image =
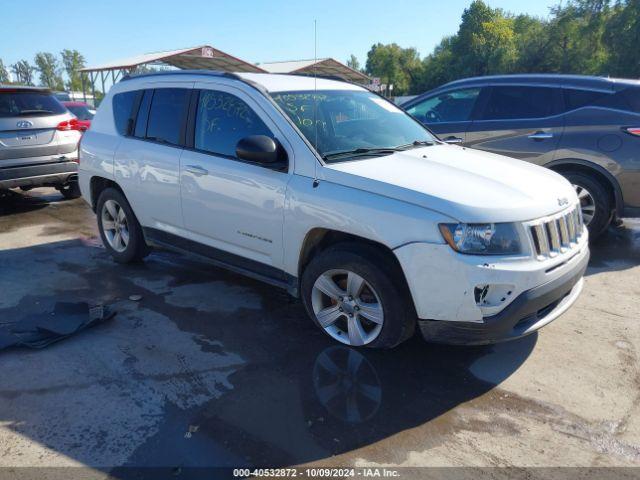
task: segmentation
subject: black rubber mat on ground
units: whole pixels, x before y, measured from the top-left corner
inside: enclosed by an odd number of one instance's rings
[[[85,302],[72,303],[68,302],[58,302],[55,306],[53,311],[29,315],[22,318],[18,321],[5,322],[0,318],[0,350],[12,347],[42,348],[73,335],[87,328],[111,319],[116,313],[104,305],[90,306]]]

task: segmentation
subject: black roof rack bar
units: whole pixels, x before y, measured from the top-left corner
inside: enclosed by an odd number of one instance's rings
[[[183,69],[179,70],[170,70],[166,71],[137,74],[128,74],[122,77],[119,81],[124,81],[141,78],[150,77],[170,75],[199,75],[230,78],[239,80],[243,80],[240,76],[234,73],[201,69]]]

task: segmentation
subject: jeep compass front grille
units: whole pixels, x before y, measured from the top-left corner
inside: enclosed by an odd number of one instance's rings
[[[551,217],[547,217],[538,221],[534,222],[529,226],[533,241],[534,246],[537,257],[541,260],[552,257],[569,250],[576,245],[583,232],[583,222],[580,210],[577,205],[570,210]]]

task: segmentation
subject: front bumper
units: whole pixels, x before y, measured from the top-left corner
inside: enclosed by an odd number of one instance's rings
[[[589,259],[588,235],[585,228],[578,243],[551,258],[540,260],[532,256],[502,257],[463,255],[455,252],[446,244],[413,243],[405,245],[394,250],[406,278],[423,333],[431,340],[452,343],[490,343],[526,335],[555,319],[573,303],[580,293],[582,286],[581,279]],[[480,293],[486,285],[488,292],[485,297]]]
[[[491,316],[485,317],[481,323],[475,322],[448,322],[423,320],[419,321],[419,327],[425,339],[435,342],[454,344],[476,345],[493,343],[520,338],[536,331],[559,317],[576,301],[582,290],[584,282],[583,276],[588,264],[589,256],[588,251],[572,267],[569,271],[565,272],[561,277],[523,292],[499,313]]]
[[[76,161],[57,161],[59,162],[0,168],[0,188],[12,188],[30,186],[44,186],[65,184],[77,176],[78,166]]]

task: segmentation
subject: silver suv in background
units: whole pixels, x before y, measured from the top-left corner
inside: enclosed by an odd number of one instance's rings
[[[478,77],[451,82],[402,104],[403,108],[447,142],[496,153],[545,166],[563,175],[574,185],[581,202],[583,217],[593,238],[602,233],[615,217],[640,217],[640,81],[575,75],[528,74]]]
[[[78,144],[81,137],[81,127],[76,119],[55,97],[49,90],[40,88],[4,85],[0,85],[0,190],[19,187],[24,190],[42,186],[51,186],[56,188],[67,198],[75,198],[80,194],[77,182]]]

